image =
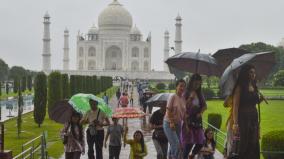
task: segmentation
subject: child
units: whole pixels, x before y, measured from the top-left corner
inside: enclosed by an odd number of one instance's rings
[[[85,148],[83,132],[83,128],[81,124],[80,123],[81,114],[75,112],[72,114],[71,121],[65,124],[64,127],[61,132],[61,137],[63,140],[64,147],[65,153],[65,158],[68,159],[80,159],[81,154],[84,154],[85,152]]]
[[[147,154],[147,148],[145,144],[143,134],[142,132],[138,130],[134,133],[133,138],[134,139],[127,139],[128,129],[128,127],[126,127],[124,135],[124,142],[125,144],[129,144],[131,148],[130,153],[130,158],[128,159],[143,159]]]
[[[205,136],[206,140],[205,141],[202,149],[201,150],[202,156],[203,154],[203,159],[214,159],[214,155],[216,144],[216,143],[213,137],[214,133],[213,132],[210,128],[207,128],[205,131]]]
[[[118,118],[112,118],[113,124],[108,127],[106,137],[104,144],[105,148],[107,147],[107,141],[110,135],[109,148],[109,159],[119,159],[119,157],[121,149],[121,139],[123,135],[123,127],[119,124],[118,123]]]

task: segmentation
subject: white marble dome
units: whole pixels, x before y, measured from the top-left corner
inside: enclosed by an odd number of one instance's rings
[[[115,28],[122,28],[130,30],[132,26],[132,17],[130,13],[116,0],[114,0],[111,4],[107,5],[109,6],[101,12],[98,18],[98,25],[100,29],[101,29],[108,28],[106,29]]]

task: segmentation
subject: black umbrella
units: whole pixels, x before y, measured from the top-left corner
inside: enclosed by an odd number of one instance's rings
[[[245,54],[250,53],[249,51],[243,49],[237,48],[228,48],[226,49],[221,49],[216,52],[212,55],[217,61],[218,62],[219,76],[221,76],[224,71],[230,64],[234,59],[239,57]]]
[[[211,56],[208,54],[204,54],[199,52],[195,53],[191,52],[185,52],[183,53],[175,54],[174,56],[170,57],[165,61],[169,66],[186,72],[197,73],[210,76],[211,75],[218,75],[217,63],[215,59]]]
[[[242,57],[237,58],[227,67],[222,76],[220,80],[220,84],[222,92],[224,96],[230,95],[234,86],[237,75],[238,70],[245,64],[250,64],[256,67],[256,76],[257,80],[261,81],[262,80],[268,76],[272,69],[275,64],[275,54],[272,52],[262,52],[260,53],[250,53],[240,56]]]
[[[70,121],[72,114],[75,110],[72,107],[68,102],[68,100],[63,100],[56,102],[53,106],[49,111],[49,117],[50,119],[63,124],[69,121]]]
[[[160,93],[158,94],[157,94],[152,97],[146,101],[146,104],[150,106],[159,107],[161,107],[166,106],[168,98],[172,95],[174,94],[172,93]]]

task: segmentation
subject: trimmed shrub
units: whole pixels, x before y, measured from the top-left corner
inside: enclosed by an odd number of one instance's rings
[[[61,76],[60,72],[51,72],[48,77],[48,110],[52,109],[52,108],[55,103],[56,102],[62,99],[62,91]]]
[[[70,97],[70,96],[69,92],[70,93],[69,89],[70,91],[69,81],[68,74],[62,74],[61,78],[62,82],[61,80],[62,86],[62,99],[66,99]]]
[[[261,147],[262,151],[274,151],[272,152],[282,151],[283,153],[284,147],[284,130],[277,130],[269,132],[268,133],[262,136],[261,145],[262,145]],[[264,158],[267,159],[282,159],[284,158],[284,154],[275,154],[263,153]]]
[[[30,92],[32,89],[32,76],[30,75],[28,76],[27,77],[27,88]]]
[[[76,95],[76,76],[75,75],[71,75],[70,78],[70,94],[72,97],[75,93]]]
[[[97,94],[97,89],[96,85],[97,81],[97,77],[96,76],[92,76],[92,88],[91,93],[95,95]]]
[[[210,99],[214,97],[215,97],[215,93],[212,89],[208,88],[202,88],[202,91],[204,95],[205,99]]]
[[[156,88],[160,90],[162,90],[166,88],[166,85],[163,83],[157,83]]]
[[[47,95],[47,78],[46,76],[43,72],[36,75],[38,76],[35,77],[34,86],[34,110],[33,112],[35,124],[36,122],[38,125],[38,127],[40,127],[44,120],[46,113]]]
[[[208,123],[212,125],[218,129],[222,128],[221,127],[222,121],[222,115],[221,114],[213,113],[209,113],[208,116]]]

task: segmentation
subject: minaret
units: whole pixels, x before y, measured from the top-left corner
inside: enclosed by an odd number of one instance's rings
[[[181,21],[182,19],[180,15],[178,15],[175,20],[176,20],[176,25],[175,23],[176,28],[175,37],[175,52],[176,54],[182,52],[182,27],[181,29],[182,24]]]
[[[44,23],[43,21],[44,27],[43,44],[42,62],[43,62],[42,69],[43,71],[47,71],[51,70],[51,62],[50,57],[51,59],[50,46],[50,17],[48,13],[46,11],[46,14],[44,16]]]
[[[169,32],[166,30],[164,34],[164,71],[168,72],[169,71],[168,66],[165,62],[168,58],[169,56]]]
[[[67,27],[64,31],[64,46],[63,51],[64,49],[63,62],[63,70],[69,70],[69,30],[68,32]]]

